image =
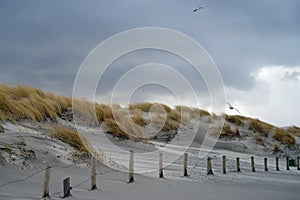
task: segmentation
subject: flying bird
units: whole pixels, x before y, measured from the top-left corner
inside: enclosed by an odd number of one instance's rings
[[[236,110],[239,114],[240,112],[240,111],[232,106],[230,103],[226,102],[228,104],[229,108],[229,109],[234,110]]]
[[[204,8],[201,6],[198,7],[193,10],[193,12],[197,12],[199,10]]]

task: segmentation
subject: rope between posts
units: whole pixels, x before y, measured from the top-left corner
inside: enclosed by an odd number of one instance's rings
[[[43,171],[47,168],[43,169],[41,169],[26,177],[26,178],[14,180],[15,181],[10,181],[5,183],[1,185],[0,184],[0,188],[1,188],[8,185],[19,182],[21,182],[25,181],[29,179],[37,174],[42,173],[40,172],[45,172]]]

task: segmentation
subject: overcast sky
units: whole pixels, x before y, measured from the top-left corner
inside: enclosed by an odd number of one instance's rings
[[[72,95],[73,84],[78,69],[85,58],[94,47],[107,38],[122,31],[140,27],[163,27],[182,32],[195,40],[205,48],[219,68],[225,85],[226,99],[239,109],[243,115],[259,118],[279,126],[285,126],[294,124],[300,126],[300,11],[300,0],[202,0],[99,0],[95,1],[59,0],[44,1],[40,0],[32,1],[0,0],[0,82],[7,84],[23,84],[64,95]],[[190,80],[192,85],[202,78],[194,76],[192,71],[181,69],[186,63],[168,55],[162,56],[159,52],[143,51],[131,54],[116,61],[107,74],[103,90],[98,92],[99,98],[113,88],[114,84],[126,69],[149,61],[149,56],[169,65],[176,69]],[[150,91],[141,95],[134,95],[137,101],[159,101],[173,104],[173,97],[161,88],[149,87],[144,87],[144,91]],[[204,82],[197,90],[204,101],[199,103],[204,108],[209,109],[209,102],[205,97],[207,93]],[[193,13],[194,8],[200,5],[204,7],[200,12]],[[225,113],[238,114],[227,109]]]

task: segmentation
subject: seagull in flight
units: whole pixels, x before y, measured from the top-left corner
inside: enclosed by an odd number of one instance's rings
[[[229,108],[229,109],[233,110],[233,109],[237,111],[239,114],[240,112],[240,111],[232,106],[230,103],[226,102],[228,104]]]
[[[193,10],[193,12],[197,12],[199,10],[204,8],[201,6],[198,7]]]

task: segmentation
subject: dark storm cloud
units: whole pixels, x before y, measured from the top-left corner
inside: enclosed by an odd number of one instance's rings
[[[12,84],[22,83],[65,94],[70,95],[76,72],[86,55],[100,42],[112,35],[131,28],[147,26],[158,26],[178,30],[192,37],[206,48],[219,67],[226,85],[232,87],[247,90],[253,86],[253,79],[250,73],[263,65],[298,65],[300,60],[298,53],[300,49],[300,15],[297,9],[300,7],[300,2],[296,0],[283,1],[279,0],[257,0],[253,1],[229,0],[224,1],[214,0],[202,2],[204,9],[198,13],[192,13],[193,8],[199,5],[199,1],[167,0],[163,1],[153,0],[143,0],[81,1],[71,0],[61,1],[9,1],[1,1],[0,8],[0,58],[1,82]],[[187,75],[194,73],[187,71]],[[115,74],[119,73],[117,68]]]

